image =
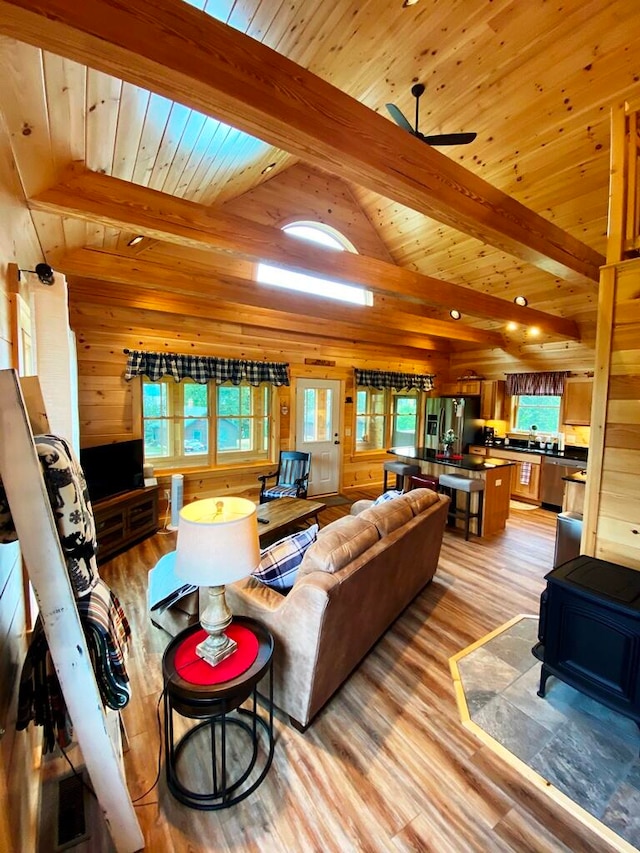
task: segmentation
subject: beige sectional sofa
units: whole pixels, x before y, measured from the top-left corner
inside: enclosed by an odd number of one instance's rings
[[[298,728],[304,729],[394,620],[432,578],[437,566],[450,499],[427,489],[417,489],[393,500],[365,510],[358,515],[341,518],[320,530],[317,540],[306,551],[293,587],[286,597],[250,577],[227,587],[227,600],[233,613],[260,619],[273,633],[276,643],[274,670],[274,701]]]

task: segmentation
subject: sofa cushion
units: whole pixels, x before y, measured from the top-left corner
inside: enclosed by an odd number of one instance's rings
[[[261,551],[261,558],[259,567],[253,572],[253,577],[272,588],[281,591],[289,590],[293,585],[305,553],[316,539],[319,525],[315,524],[308,528],[283,538]]]
[[[410,491],[401,497],[403,502],[408,504],[411,508],[414,516],[422,512],[426,509],[439,501],[439,495],[433,490],[426,488],[418,488]]]
[[[333,522],[321,530],[316,541],[306,552],[298,573],[298,578],[317,570],[332,573],[338,571],[373,545],[379,540],[379,534],[377,528],[370,523],[363,521],[362,517],[346,516]]]
[[[386,535],[392,532],[413,518],[413,512],[409,504],[398,498],[368,509],[363,511],[358,518],[368,521],[375,525],[381,537]]]

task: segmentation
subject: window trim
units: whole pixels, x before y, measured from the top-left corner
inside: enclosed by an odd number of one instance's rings
[[[152,464],[159,474],[164,475],[179,472],[214,471],[253,467],[260,468],[273,463],[276,444],[278,387],[266,382],[256,386],[244,382],[239,386],[235,386],[225,383],[221,386],[211,382],[206,384],[208,405],[206,414],[209,451],[193,454],[175,453],[175,449],[184,446],[184,416],[172,414],[178,399],[184,403],[183,389],[185,385],[198,384],[188,379],[178,383],[168,376],[154,382],[140,375],[134,407],[134,413],[140,426],[140,437],[145,443],[145,420],[165,420],[170,422],[169,430],[174,452],[168,456],[145,456],[145,463]],[[268,445],[262,456],[252,451],[218,450],[218,391],[219,387],[246,387],[260,399],[266,388],[267,399],[263,415],[245,416],[257,421],[264,419],[267,424]],[[144,382],[154,385],[163,384],[168,386],[167,416],[144,418]]]
[[[395,421],[398,416],[395,412],[397,398],[411,397],[417,400],[415,420],[415,445],[419,436],[423,421],[423,414],[425,406],[426,393],[415,389],[378,389],[365,386],[355,386],[355,396],[353,434],[354,438],[352,455],[361,458],[365,455],[380,454],[385,452],[386,448],[392,446],[392,441]],[[357,429],[359,417],[377,418],[383,418],[383,442],[381,447],[362,449],[358,449]],[[384,412],[379,414],[367,412],[362,413],[358,411],[358,393],[363,391],[370,395],[374,393],[384,395]]]

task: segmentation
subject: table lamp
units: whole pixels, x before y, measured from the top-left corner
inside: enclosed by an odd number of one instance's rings
[[[232,654],[237,644],[223,632],[233,620],[225,598],[225,585],[248,576],[256,569],[260,561],[259,539],[255,504],[249,500],[237,497],[216,497],[192,502],[184,506],[179,514],[175,569],[179,577],[196,586],[208,586],[208,604],[199,622],[209,635],[196,649],[198,655],[213,666]]]

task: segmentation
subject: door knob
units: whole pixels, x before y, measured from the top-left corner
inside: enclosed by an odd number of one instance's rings
[[[334,445],[339,445],[340,443],[339,439],[338,441],[337,439],[335,442],[334,440]]]

